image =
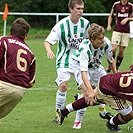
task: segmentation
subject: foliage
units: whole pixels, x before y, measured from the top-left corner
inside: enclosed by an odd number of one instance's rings
[[[0,5],[0,11],[4,11],[4,4],[7,3],[9,8],[9,11],[12,12],[29,12],[34,13],[32,12],[41,13],[69,13],[68,8],[67,3],[68,5],[68,0],[48,0],[50,1],[44,0],[34,0],[36,1],[30,0],[9,0],[1,0]],[[110,0],[112,1],[106,0],[96,0],[94,5],[94,0],[84,0],[85,6],[85,8],[84,12],[87,13],[109,13],[113,4],[116,0]],[[47,16],[23,16],[25,19],[31,23],[31,26],[36,27],[40,27],[44,28],[48,27],[51,28],[55,23],[55,17]],[[92,22],[98,23],[104,26],[106,25],[107,21],[107,17],[95,17],[93,16],[86,19],[89,19],[91,23]],[[21,17],[19,16],[10,16],[9,18],[8,16],[9,24],[17,17]],[[129,1],[133,3],[133,0],[131,0]]]

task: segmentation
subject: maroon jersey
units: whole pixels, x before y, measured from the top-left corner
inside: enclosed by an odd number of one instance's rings
[[[121,98],[132,102],[132,106],[133,104],[133,72],[118,72],[120,73],[110,74],[106,75],[101,78],[100,80],[100,84],[99,84],[101,92],[107,95],[113,95],[117,96]]]
[[[28,88],[30,87],[30,83],[34,83],[35,81],[35,57],[34,55],[28,46],[24,41],[24,40],[17,38],[19,37],[13,36],[4,36],[0,38],[0,80],[10,83]]]
[[[133,5],[132,4],[128,2],[124,5],[119,1],[120,2],[115,2],[113,6],[111,11],[111,15],[114,16],[115,13],[116,15],[116,23],[114,29],[114,31],[126,33],[130,33],[129,20],[125,25],[121,25],[121,22],[124,18],[131,17],[133,9]]]

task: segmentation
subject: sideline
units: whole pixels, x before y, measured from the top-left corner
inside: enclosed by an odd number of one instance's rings
[[[32,90],[30,91],[39,90],[53,90],[55,88],[53,87],[54,88],[44,87],[41,87],[37,88],[30,88],[26,90],[28,91]]]
[[[56,87],[42,87],[38,88],[30,88],[25,91],[31,91],[29,90],[33,91],[40,90],[38,91],[43,90],[53,90],[58,88]],[[71,87],[67,88],[70,90],[75,89],[73,86],[73,88]]]

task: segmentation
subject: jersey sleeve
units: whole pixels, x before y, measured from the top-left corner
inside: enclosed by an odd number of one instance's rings
[[[1,37],[0,40],[0,63],[3,58],[4,54],[4,49],[5,49],[3,44],[1,43],[3,43]]]
[[[88,21],[85,32],[84,37],[84,38],[88,38],[90,36],[88,34],[88,30],[90,26],[90,22]]]
[[[106,37],[105,38],[105,45],[106,43],[105,48],[105,55],[107,60],[111,63],[112,63],[112,57],[113,53],[112,52],[112,48],[110,40]]]
[[[113,17],[114,17],[115,9],[114,11],[115,4],[116,3],[114,3],[111,9],[110,15]]]
[[[87,49],[85,47],[83,51],[81,51],[79,58],[80,65],[81,71],[88,71],[88,66],[89,60],[87,52]]]
[[[132,11],[130,17],[133,17],[133,4],[131,4],[132,6]]]
[[[35,78],[36,64],[36,58],[34,56],[34,60],[33,58],[31,65],[30,63],[30,79],[29,84],[34,84],[35,82]]]
[[[58,41],[60,40],[60,29],[59,31],[60,27],[59,29],[59,23],[57,23],[52,29],[50,33],[46,39],[45,40],[45,41],[51,43],[49,44],[53,45]]]

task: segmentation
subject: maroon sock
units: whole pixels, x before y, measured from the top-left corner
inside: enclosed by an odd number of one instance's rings
[[[123,59],[123,56],[119,56],[118,54],[116,64],[116,69],[118,69]]]
[[[115,60],[115,53],[113,53],[113,57]]]
[[[82,98],[77,100],[76,102],[72,103],[73,108],[75,111],[86,107],[90,105],[87,105],[86,100],[85,102],[85,97]]]
[[[68,109],[65,108],[62,112],[61,112],[64,117],[68,115],[70,112],[69,113]]]
[[[118,113],[113,119],[114,124],[117,125],[126,124],[128,122],[123,118],[122,114]]]
[[[72,106],[75,112],[76,111],[78,110],[86,107],[90,105],[87,105],[86,101],[85,103],[85,98],[84,97],[80,99],[79,99],[76,101],[72,103]],[[69,113],[68,108],[67,110],[66,108],[62,110],[62,114],[63,116],[67,116],[70,112]]]

